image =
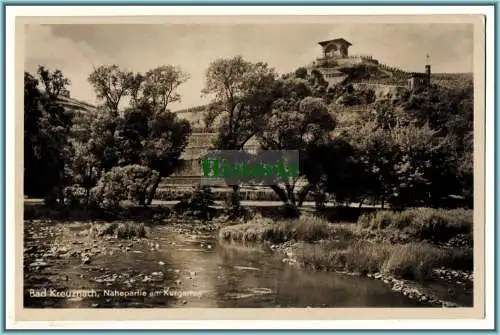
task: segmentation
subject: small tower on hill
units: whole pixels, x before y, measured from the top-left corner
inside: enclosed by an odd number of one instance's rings
[[[344,39],[343,38],[334,39],[318,42],[318,43],[323,49],[323,56],[326,58],[330,57],[334,57],[347,58],[348,56],[348,48],[353,45]]]
[[[431,83],[431,66],[429,60],[429,55],[427,54],[426,58],[425,73],[412,73],[412,74],[408,81],[408,88],[413,91],[423,87],[429,87]]]
[[[428,53],[426,56],[425,74],[426,72],[426,85],[429,86],[431,82],[431,71],[430,58]]]

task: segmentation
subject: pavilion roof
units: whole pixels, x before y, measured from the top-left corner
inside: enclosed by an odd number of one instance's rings
[[[342,38],[338,38],[336,39],[328,40],[319,42],[317,43],[323,47],[331,43],[345,44],[346,45],[351,46],[352,44],[346,40]]]

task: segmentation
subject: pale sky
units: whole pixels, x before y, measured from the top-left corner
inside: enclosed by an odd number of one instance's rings
[[[240,54],[248,61],[264,61],[281,73],[289,72],[309,63],[321,55],[321,48],[316,42],[336,38],[344,38],[353,44],[349,50],[349,54],[370,54],[381,62],[410,71],[423,71],[427,54],[429,54],[433,72],[473,72],[473,24],[315,24],[279,25],[253,24],[147,25],[142,24],[76,25],[71,24],[49,25],[31,25],[26,28],[25,69],[32,73],[40,63],[51,69],[59,69],[73,82],[69,88],[72,97],[95,104],[95,95],[87,79],[94,65],[115,64],[130,71],[143,72],[155,67],[169,64],[179,66],[191,76],[190,80],[180,87],[181,102],[170,106],[174,110],[208,103],[201,97],[206,69],[210,62],[220,57],[232,57]]]

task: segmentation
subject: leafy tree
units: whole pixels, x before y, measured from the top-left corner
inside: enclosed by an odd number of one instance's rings
[[[307,69],[303,67],[299,67],[295,72],[294,74],[296,78],[305,79],[307,79],[308,73]]]
[[[352,143],[355,147],[360,161],[364,169],[363,172],[365,178],[358,181],[363,181],[363,195],[366,197],[373,197],[382,203],[382,207],[397,191],[397,178],[395,170],[395,166],[400,163],[399,158],[402,156],[398,146],[395,142],[395,139],[388,130],[378,126],[376,122],[372,120],[359,124],[355,132],[351,133],[349,137]]]
[[[41,100],[41,93],[38,87],[39,81],[29,73],[25,72],[24,75],[24,193],[30,196],[38,196],[43,195],[47,190],[47,186],[38,184],[41,182],[45,182],[45,180],[39,180],[34,172],[37,170],[37,165],[41,164],[41,150],[37,150],[43,137],[39,124],[44,113],[43,112]]]
[[[192,215],[206,221],[206,220],[210,220],[214,213],[215,197],[209,186],[204,185],[202,186],[197,186],[188,202],[187,206],[188,210],[186,213],[188,215]]]
[[[462,88],[453,88],[455,89],[434,87],[425,90],[414,92],[410,97],[407,102],[401,105],[420,125],[428,123],[431,128],[439,131],[439,135],[443,136],[453,134],[460,138],[464,138],[465,133],[473,129],[473,103],[474,95],[472,85],[468,85]]]
[[[73,119],[73,115],[71,111],[64,108],[59,99],[60,94],[67,94],[67,87],[70,83],[59,70],[51,71],[40,65],[35,76],[25,72],[24,79],[24,120],[25,124],[24,131],[24,190],[26,195],[36,197],[45,197],[49,204],[55,204],[56,199],[63,199],[63,187],[68,180],[65,172],[71,150],[71,146],[68,141]]]
[[[311,185],[317,185],[317,195],[321,197],[324,193],[335,194],[335,200],[340,203],[345,202],[350,202],[358,200],[362,203],[366,176],[363,166],[359,160],[354,147],[344,139],[340,137],[336,137],[321,145],[313,146],[307,150],[307,162],[310,163],[304,165],[304,173]]]
[[[433,162],[433,166],[440,166],[433,173],[435,182],[432,183],[431,192],[433,206],[439,206],[442,198],[452,194],[464,195],[470,207],[473,203],[473,119],[474,111],[473,106],[474,98],[473,85],[466,83],[465,85],[452,88],[445,88],[435,86],[415,92],[411,95],[407,101],[401,104],[407,114],[416,120],[418,125],[428,124],[438,135],[446,139],[446,152],[442,152]],[[451,185],[460,187],[451,187]]]
[[[143,164],[159,172],[159,174],[147,198],[147,205],[151,204],[158,186],[162,178],[170,175],[181,165],[180,157],[187,144],[191,129],[189,122],[185,120],[181,120],[172,112],[157,113],[153,118],[148,121],[148,135],[143,138],[143,147],[141,151],[141,159]]]
[[[277,73],[265,63],[253,63],[245,61],[240,55],[229,59],[217,59],[210,64],[206,75],[206,82],[203,93],[212,96],[212,104],[220,106],[216,110],[221,114],[221,122],[219,126],[219,134],[214,147],[220,150],[240,150],[256,133],[262,124],[262,116],[269,111],[276,95],[276,83]]]
[[[212,63],[207,72],[207,80],[205,92],[213,95],[215,104],[222,106],[222,115],[218,138],[214,144],[215,148],[221,150],[241,150],[249,139],[256,136],[263,150],[303,150],[309,146],[317,144],[328,132],[334,128],[335,123],[321,99],[311,97],[312,91],[306,80],[289,77],[285,79],[278,79],[276,74],[263,63],[249,63],[238,56],[231,59],[219,59]],[[278,194],[285,204],[290,204],[292,208],[301,204],[311,186],[304,188],[296,200],[294,189],[298,178],[293,179],[283,185],[272,185],[271,188]],[[232,188],[237,192],[237,185]]]
[[[89,75],[88,80],[93,87],[97,97],[111,112],[113,116],[118,116],[118,112],[120,103],[130,92],[135,82],[134,73],[121,70],[118,65],[114,64],[109,66],[103,65],[93,69],[95,70]]]
[[[335,120],[322,99],[309,96],[310,90],[306,82],[299,79],[288,79],[283,82],[283,93],[282,97],[274,101],[271,112],[264,116],[264,124],[258,134],[258,140],[262,149],[267,150],[296,150],[303,153],[312,147],[320,145],[326,141],[328,135],[335,127]],[[313,163],[307,160],[307,155],[299,155],[301,168],[299,175],[283,182],[284,186],[278,184],[270,186],[277,194],[283,202],[293,207],[300,206],[308,192],[314,188],[313,184],[306,185],[299,191],[297,198],[294,191],[297,183],[304,175],[305,170],[303,165]]]
[[[395,180],[393,191],[389,200],[392,205],[403,206],[412,206],[428,204],[430,200],[428,196],[431,190],[432,184],[439,184],[441,188],[449,189],[446,184],[442,184],[443,180],[437,180],[434,175],[438,170],[446,167],[443,159],[449,158],[449,153],[445,138],[436,136],[436,132],[427,125],[420,127],[413,124],[408,126],[396,128],[392,134],[392,138],[397,149],[398,153],[393,168]]]
[[[394,206],[439,205],[440,199],[457,191],[456,172],[456,157],[451,137],[445,136],[440,136],[438,131],[431,129],[428,123],[421,125],[416,121],[404,110],[386,105],[377,107],[374,114],[360,116],[356,122],[343,134],[355,148],[359,160],[362,164],[364,171],[364,177],[358,180],[364,184],[364,195],[377,198],[383,205],[387,202]]]
[[[117,166],[141,165],[158,172],[147,194],[138,200],[140,204],[151,204],[162,177],[170,175],[180,165],[180,155],[187,144],[190,128],[188,121],[178,119],[175,114],[168,110],[168,104],[181,100],[176,89],[189,78],[178,68],[171,66],[161,66],[151,70],[144,74],[122,71],[116,65],[99,67],[89,77],[89,81],[93,84],[98,98],[104,100],[104,105],[99,107],[91,122],[87,126],[91,137],[80,142],[79,155],[74,167],[79,170],[80,179],[85,179],[87,189],[100,176],[93,171],[108,171]],[[120,102],[129,97],[129,106],[123,109],[120,108]]]
[[[120,158],[120,139],[115,137],[120,121],[119,107],[127,97],[131,95],[133,100],[135,90],[142,80],[141,74],[135,75],[131,72],[123,71],[117,64],[111,65],[102,65],[94,69],[87,79],[94,89],[97,98],[101,103],[94,112],[89,112],[85,117],[81,118],[79,123],[80,131],[75,140],[75,146],[76,150],[72,166],[72,171],[76,183],[80,183],[86,190],[86,194],[90,197],[90,189],[95,186],[101,175],[119,164]]]
[[[171,65],[161,66],[148,71],[145,75],[142,85],[142,101],[146,101],[153,106],[154,110],[159,113],[166,112],[169,104],[180,101],[181,97],[177,92],[178,87],[189,79],[189,76],[179,68]]]
[[[254,63],[246,61],[240,55],[227,59],[220,58],[210,64],[206,74],[206,81],[203,93],[212,97],[212,106],[209,119],[219,118],[218,135],[213,145],[216,150],[241,150],[244,146],[259,130],[263,125],[264,115],[270,111],[272,104],[279,92],[279,86],[277,80],[277,73],[265,63],[260,62]],[[237,194],[239,186],[233,184],[233,192]]]
[[[316,96],[325,96],[327,91],[328,83],[324,78],[320,71],[316,69],[311,70],[311,74],[308,78],[309,83],[314,91]]]
[[[222,105],[211,103],[213,104],[209,104],[205,112],[204,117],[204,123],[205,127],[210,128],[212,128],[217,125],[215,123],[216,121],[218,116],[222,115],[224,112]]]
[[[91,188],[95,186],[102,174],[110,170],[114,167],[118,165],[120,157],[120,143],[115,133],[120,120],[107,106],[99,106],[95,111],[91,110],[80,116],[75,124],[73,131],[73,146],[74,150],[70,167],[70,172],[74,183],[79,185],[84,188],[88,203]]]

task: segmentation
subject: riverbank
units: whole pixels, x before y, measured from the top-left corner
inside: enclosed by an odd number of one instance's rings
[[[396,294],[410,298],[420,304],[449,307],[458,306],[472,306],[473,262],[472,211],[462,210],[445,210],[415,209],[399,213],[346,207],[333,208],[319,214],[305,207],[299,220],[281,220],[277,208],[264,206],[251,208],[251,221],[234,221],[220,213],[209,222],[181,215],[167,207],[157,206],[150,208],[127,208],[111,218],[82,210],[83,217],[74,210],[50,210],[43,207],[28,205],[25,209],[25,229],[56,226],[64,230],[74,225],[88,227],[75,237],[89,240],[83,251],[75,247],[79,244],[68,243],[61,249],[52,250],[53,245],[40,253],[30,247],[25,250],[25,259],[33,270],[44,265],[54,252],[70,255],[77,266],[87,266],[106,254],[105,249],[110,248],[125,254],[134,253],[137,241],[152,241],[156,237],[149,232],[168,231],[188,239],[200,234],[221,241],[226,245],[255,245],[267,253],[266,259],[271,255],[287,268],[313,269],[312,273],[322,273],[334,277],[338,275],[356,275],[369,281],[375,280],[386,286]],[[113,241],[112,245],[100,250],[102,243],[107,244]],[[150,253],[157,253],[155,241]],[[34,245],[40,244],[38,237]],[[157,269],[150,273],[162,272]],[[43,233],[40,237],[47,238]]]
[[[471,305],[473,284],[472,211],[457,210],[412,209],[401,213],[385,212],[361,215],[356,223],[331,223],[318,217],[304,216],[300,220],[274,221],[263,218],[254,218],[251,222],[222,228],[219,232],[219,239],[228,242],[245,243],[263,243],[276,252],[283,254],[283,262],[290,265],[328,271],[356,274],[383,281],[395,291],[417,300],[447,307]]]
[[[270,249],[281,255],[283,263],[293,267],[302,267],[351,275],[352,276],[362,276],[380,281],[389,286],[392,290],[417,301],[440,307],[465,307],[472,304],[472,295],[468,291],[472,291],[473,279],[473,274],[469,271],[456,270],[443,268],[436,268],[432,270],[433,275],[421,280],[412,279],[414,280],[403,279],[399,276],[395,276],[387,273],[350,270],[341,266],[331,267],[324,264],[324,258],[318,257],[311,257],[310,250],[316,246],[311,244],[292,242],[270,245]],[[441,282],[435,282],[438,278]]]
[[[96,221],[86,222],[78,221],[24,220],[24,307],[29,308],[212,308],[250,308],[269,307],[275,308],[374,307],[411,308],[426,307],[430,304],[415,301],[391,291],[385,284],[367,278],[294,268],[284,264],[278,254],[268,249],[243,247],[238,244],[231,245],[218,243],[215,232],[222,218],[210,223],[173,217],[158,225],[144,225],[139,221],[115,222]],[[83,291],[97,293],[90,295],[43,296],[42,292],[73,293]]]

